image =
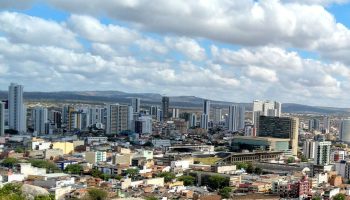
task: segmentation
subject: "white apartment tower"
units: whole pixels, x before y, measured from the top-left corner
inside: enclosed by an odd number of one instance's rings
[[[252,120],[254,125],[254,127],[258,127],[259,118],[261,115],[265,116],[269,116],[280,117],[282,113],[281,112],[281,105],[283,105],[279,102],[273,101],[266,101],[254,100],[253,103],[253,116]]]
[[[245,123],[245,110],[244,106],[238,105],[231,105],[233,106],[229,106],[229,116],[228,127],[229,131],[238,131],[244,129]]]
[[[5,132],[5,104],[4,102],[0,102],[0,136],[4,136]]]
[[[305,140],[303,146],[303,155],[308,159],[314,159],[315,157],[315,148],[316,142],[313,140]]]
[[[33,111],[32,112],[34,128],[34,132],[35,131],[39,134],[47,134],[48,132],[48,112],[47,108],[41,107],[35,107]]]
[[[107,118],[106,133],[109,134],[118,134],[122,131],[124,130],[128,130],[128,118],[129,110],[128,105],[112,104],[111,104],[107,106]]]
[[[316,141],[314,153],[315,158],[314,159],[314,164],[317,165],[328,165],[330,162],[330,153],[331,143],[332,142],[323,140],[321,141]]]
[[[9,128],[12,129],[16,130],[23,133],[26,132],[26,108],[24,104],[23,97],[23,87],[24,86],[13,83],[11,83],[9,87],[8,96],[9,116]]]

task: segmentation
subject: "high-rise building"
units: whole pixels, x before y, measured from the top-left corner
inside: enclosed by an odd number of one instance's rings
[[[329,141],[322,140],[320,141],[316,141],[314,153],[315,158],[314,159],[314,164],[317,165],[328,165],[330,162],[330,154],[331,142]]]
[[[172,118],[179,118],[179,114],[180,110],[177,108],[173,108],[172,111]]]
[[[236,105],[231,105],[233,106],[229,106],[229,118],[228,127],[229,131],[238,131],[244,129],[245,123],[245,110],[244,106]]]
[[[342,120],[341,124],[340,137],[341,141],[345,142],[349,144],[350,144],[350,119],[345,119],[343,120]]]
[[[303,146],[303,155],[308,159],[314,159],[315,155],[315,144],[316,144],[314,140],[305,140]]]
[[[164,121],[168,120],[170,116],[169,111],[169,97],[164,96],[163,98],[162,96],[162,121]]]
[[[135,121],[134,116],[136,119],[135,114],[133,110],[133,107],[132,106],[128,106],[128,120],[127,122],[128,130],[135,131]]]
[[[0,136],[4,136],[5,132],[5,104],[4,102],[0,102]]]
[[[111,104],[107,106],[107,117],[106,134],[119,134],[121,131],[128,130],[128,116],[129,110],[128,105],[112,104]]]
[[[139,113],[140,112],[140,108],[141,102],[140,98],[132,98],[131,101],[131,106],[133,107],[133,111],[136,113]]]
[[[203,113],[208,115],[208,121],[210,118],[210,101],[206,99],[205,99],[203,103]]]
[[[298,144],[298,134],[299,120],[298,118],[282,117],[260,116],[259,121],[258,136],[261,137],[287,138],[291,139],[290,140],[290,149],[292,150],[292,154],[297,156]]]
[[[328,117],[324,117],[323,122],[323,129],[324,133],[329,133],[330,127],[330,117],[326,116]]]
[[[218,123],[222,121],[222,109],[220,108],[215,108],[214,110],[213,121],[216,123]]]
[[[13,83],[11,83],[9,87],[8,97],[9,109],[9,128],[12,129],[16,130],[20,132],[26,132],[26,108],[24,104],[23,97],[23,87],[24,86]]]
[[[280,102],[272,101],[266,101],[254,100],[253,103],[253,109],[252,113],[253,113],[252,121],[254,125],[256,128],[259,127],[258,123],[260,115],[261,116],[267,116],[280,117],[281,115],[281,104]]]
[[[155,120],[159,121],[161,120],[160,116],[161,118],[161,111],[160,107],[156,106],[151,106],[150,109],[150,113],[154,119],[157,119]]]
[[[310,119],[309,121],[309,125],[308,129],[310,132],[315,131],[320,131],[320,120],[316,119]]]
[[[89,126],[94,125],[98,123],[102,123],[103,113],[103,109],[105,108],[97,107],[90,107],[88,110],[87,115],[88,113],[88,120],[89,118],[88,124]]]
[[[136,119],[135,126],[135,132],[138,133],[142,134],[146,133],[151,134],[152,132],[152,117],[150,116],[141,116],[137,121]]]
[[[200,128],[207,130],[208,130],[208,122],[209,118],[208,114],[204,114],[204,112],[201,116],[200,121]]]
[[[191,113],[190,116],[189,123],[189,127],[196,127],[197,123],[197,118],[195,113]]]
[[[32,111],[34,130],[37,134],[48,134],[49,128],[48,116],[48,112],[47,108],[41,107],[35,107]]]

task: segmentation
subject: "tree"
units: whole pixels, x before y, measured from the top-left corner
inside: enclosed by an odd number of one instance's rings
[[[118,175],[113,175],[110,177],[118,180],[121,180],[123,177],[124,176]]]
[[[344,194],[340,193],[339,193],[333,197],[333,200],[345,200],[346,198],[346,196]]]
[[[126,174],[132,179],[135,179],[136,177],[139,173],[139,169],[134,168],[130,168],[126,170]]]
[[[145,200],[157,200],[159,199],[153,196],[150,197],[146,197]]]
[[[190,186],[194,185],[195,179],[193,176],[185,175],[182,176],[178,178],[179,181],[183,181],[185,186]]]
[[[246,168],[246,172],[249,173],[253,173],[254,172],[254,168],[252,164],[250,163],[248,163],[248,167]]]
[[[22,147],[16,147],[15,152],[18,153],[24,153],[24,148]]]
[[[248,167],[248,164],[244,162],[238,162],[240,163],[236,163],[236,168],[239,169],[245,169],[245,171]]]
[[[7,183],[9,184],[5,184],[0,190],[0,200],[25,200],[25,199],[22,193],[21,189],[22,185],[21,184],[11,183]]]
[[[222,196],[222,198],[230,198],[230,194],[232,191],[233,190],[229,187],[223,187],[225,188],[220,189],[218,193],[218,194]]]
[[[226,177],[219,175],[215,175],[210,177],[209,178],[209,186],[213,189],[219,189],[223,187],[228,186],[229,182],[229,181]]]
[[[102,176],[102,172],[101,172],[98,170],[97,169],[93,169],[91,172],[91,175],[96,178],[100,178]]]
[[[295,158],[294,157],[290,157],[287,159],[287,163],[294,163],[295,162]]]
[[[30,160],[29,161],[33,167],[44,168],[48,171],[46,172],[59,172],[61,171],[53,162],[45,160],[32,159]]]
[[[321,200],[323,199],[319,196],[315,196],[317,197],[313,197],[312,200]]]
[[[88,191],[88,199],[93,200],[104,200],[106,199],[108,195],[106,191],[100,189],[94,188],[90,188]]]
[[[170,182],[171,181],[175,178],[175,174],[174,174],[170,172],[163,172],[159,174],[158,173],[157,177],[164,177],[164,181],[166,182]]]
[[[2,161],[2,165],[6,167],[11,168],[16,164],[18,163],[18,160],[16,158],[8,157],[6,158]]]
[[[301,162],[307,162],[308,160],[305,155],[301,155],[300,160],[301,158]]]
[[[71,174],[79,174],[83,171],[83,167],[81,165],[77,164],[71,164],[67,166],[64,171]]]
[[[263,170],[259,167],[257,167],[254,169],[254,173],[259,175],[262,174]]]
[[[55,200],[55,196],[51,194],[47,195],[39,195],[34,198],[34,200]]]

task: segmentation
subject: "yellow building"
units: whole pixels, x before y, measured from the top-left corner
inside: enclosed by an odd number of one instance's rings
[[[52,144],[52,148],[55,149],[60,149],[62,150],[64,154],[69,154],[74,152],[74,144],[71,142],[53,142]]]

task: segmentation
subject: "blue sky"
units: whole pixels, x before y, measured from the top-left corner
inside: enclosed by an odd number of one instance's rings
[[[316,105],[350,107],[350,96],[346,94],[350,86],[350,57],[350,4],[345,0],[280,0],[240,1],[220,0],[206,1],[182,0],[171,2],[163,0],[156,0],[151,3],[141,0],[110,1],[90,0],[55,0],[41,1],[5,0],[0,3],[0,89],[5,91],[10,82],[22,83],[27,91],[98,90],[119,90],[127,92],[152,92],[170,95],[193,95],[205,98],[237,102],[249,102],[255,99],[269,99],[288,102]]]

